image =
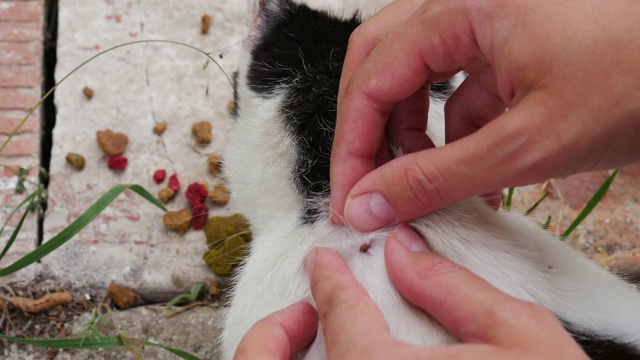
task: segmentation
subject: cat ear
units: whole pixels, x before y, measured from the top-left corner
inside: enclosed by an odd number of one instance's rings
[[[248,35],[244,42],[244,45],[247,50],[253,49],[258,42],[272,26],[276,24],[283,15],[284,11],[292,6],[292,2],[289,0],[251,0],[251,6],[252,16]]]

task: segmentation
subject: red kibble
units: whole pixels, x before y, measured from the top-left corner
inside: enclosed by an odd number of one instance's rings
[[[192,212],[193,215],[192,220],[192,224],[193,230],[201,230],[203,229],[208,218],[208,208],[205,204],[200,204],[193,207]]]
[[[180,184],[176,174],[174,174],[170,176],[168,182],[168,187],[177,193],[180,189]]]
[[[166,176],[166,171],[163,169],[161,169],[154,172],[153,179],[156,183],[160,183],[163,182]]]
[[[114,170],[125,170],[128,164],[128,160],[126,157],[122,156],[112,156],[108,161],[108,168]]]
[[[185,195],[192,209],[197,208],[195,207],[204,203],[204,199],[206,198],[208,194],[206,188],[200,183],[195,182],[189,185],[185,193]]]

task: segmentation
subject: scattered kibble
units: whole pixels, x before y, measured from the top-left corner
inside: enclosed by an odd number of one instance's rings
[[[186,233],[191,226],[192,217],[192,213],[187,209],[183,209],[178,211],[168,212],[163,216],[163,222],[166,228],[177,233],[182,234]]]
[[[97,139],[98,143],[102,150],[106,155],[113,156],[118,156],[124,153],[128,144],[128,138],[125,134],[121,133],[116,133],[109,129],[102,131],[96,131]]]
[[[217,284],[215,283],[214,283],[210,285],[208,291],[209,295],[214,296],[219,296],[220,294],[220,290]]]
[[[168,187],[177,193],[180,189],[181,188],[180,183],[177,177],[177,174],[174,174],[170,176],[168,182]]]
[[[83,89],[83,93],[88,100],[91,100],[93,98],[94,94],[94,93],[92,89],[88,87],[84,87]]]
[[[222,173],[223,164],[221,156],[214,154],[210,156],[209,156],[207,160],[207,163],[209,170],[213,175],[218,176]]]
[[[204,204],[200,204],[193,207],[193,213],[192,226],[194,230],[201,230],[203,229],[208,218],[208,207]]]
[[[230,199],[230,192],[228,188],[225,183],[221,182],[217,184],[212,192],[207,195],[215,204],[225,206],[223,205],[227,205]]]
[[[125,170],[128,164],[128,160],[126,157],[122,156],[112,156],[108,161],[108,165],[109,169],[116,170]]]
[[[207,191],[205,187],[200,183],[195,182],[189,185],[185,192],[185,195],[191,207],[195,213],[195,208],[199,205],[204,204],[204,199],[208,196]]]
[[[153,129],[153,133],[159,136],[160,136],[164,133],[167,128],[167,123],[164,121],[163,121],[156,124]]]
[[[118,308],[122,310],[130,308],[135,304],[139,297],[135,292],[128,288],[120,284],[112,283],[108,288],[108,294],[111,300],[115,305]]]
[[[162,188],[158,193],[158,197],[162,202],[166,204],[167,203],[174,197],[175,193],[175,191],[169,188]]]
[[[155,182],[159,184],[159,183],[163,182],[166,176],[166,170],[162,169],[161,169],[154,171],[153,179]]]
[[[66,161],[73,167],[78,170],[83,170],[85,166],[85,159],[82,155],[75,153],[68,153],[66,156]]]
[[[192,127],[192,134],[196,136],[196,142],[199,144],[206,144],[211,143],[212,139],[212,126],[210,122],[206,121],[199,121],[201,122],[194,123]]]
[[[201,33],[203,34],[207,34],[209,31],[211,24],[211,17],[207,14],[206,14],[202,16],[201,23]]]

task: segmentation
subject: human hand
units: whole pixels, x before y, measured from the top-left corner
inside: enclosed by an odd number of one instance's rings
[[[406,344],[392,337],[380,311],[353,276],[340,256],[329,249],[318,248],[309,255],[308,264],[313,295],[320,315],[328,359],[354,358],[379,359],[397,358],[452,359],[588,359],[552,313],[540,306],[510,297],[467,270],[429,251],[424,242],[410,227],[401,224],[386,242],[385,257],[389,276],[398,290],[409,302],[426,311],[460,340],[460,344],[428,347]],[[279,359],[285,359],[294,354],[292,343],[299,347],[301,338],[311,340],[316,326],[312,316],[299,316],[301,305],[296,304],[262,320],[252,328],[241,343],[237,354],[262,354],[267,348],[269,354],[280,354]],[[266,337],[256,334],[277,334],[275,344],[270,344]],[[303,335],[286,330],[295,327],[304,331]],[[284,341],[282,334],[288,334],[293,340]],[[240,359],[252,357],[235,356]],[[267,320],[276,317],[279,321]]]
[[[467,197],[585,171],[612,168],[640,160],[640,94],[637,90],[640,77],[640,29],[637,25],[640,2],[632,0],[611,2],[555,1],[494,1],[398,0],[357,28],[351,38],[343,71],[338,102],[338,121],[331,161],[331,205],[336,223],[343,214],[351,227],[362,232],[410,220]],[[428,82],[440,82],[463,68],[470,74],[446,104],[446,146],[434,149],[424,134],[426,123]],[[380,166],[378,154],[385,152],[391,142],[419,151],[400,157]]]

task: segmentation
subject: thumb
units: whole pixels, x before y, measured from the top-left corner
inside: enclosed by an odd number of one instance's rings
[[[538,102],[533,98],[527,98],[518,106],[497,118],[474,133],[441,147],[429,149],[399,157],[370,172],[357,182],[348,194],[345,209],[345,218],[350,227],[362,232],[370,231],[416,219],[445,206],[469,197],[491,192],[496,189],[528,184],[555,176],[570,170],[560,167],[559,161],[552,156],[558,146],[551,137],[542,133],[544,128],[528,125],[545,116],[542,109],[533,105]]]

